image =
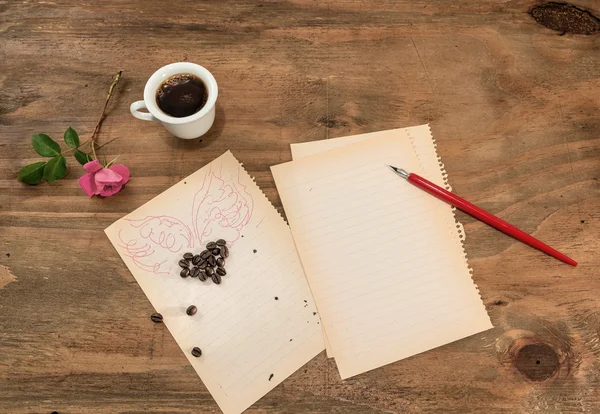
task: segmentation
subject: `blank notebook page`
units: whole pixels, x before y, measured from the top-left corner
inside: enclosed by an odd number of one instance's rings
[[[305,157],[381,136],[393,134],[399,139],[409,139],[413,147],[426,178],[441,186],[448,186],[444,177],[445,171],[438,156],[433,138],[428,124],[392,130],[388,130],[308,142],[290,144],[292,159],[296,160]],[[455,218],[451,206],[445,203],[438,203],[438,207],[448,222],[448,228],[456,238],[456,242],[461,244],[464,239],[464,230],[459,222]],[[324,339],[327,357],[334,358],[333,353],[325,332]]]
[[[436,204],[437,200],[398,177],[386,165],[391,164],[423,175],[419,161],[407,136],[400,140],[398,134],[386,134],[369,140],[272,167],[273,173],[300,256],[315,299],[342,378],[347,378],[392,362],[491,328],[491,323],[470,276],[464,257]]]
[[[435,142],[428,124],[392,130],[388,130],[323,140],[292,144],[290,145],[293,160],[305,157],[381,136],[393,134],[399,139],[409,139],[427,179],[441,186],[451,190],[446,178],[447,175],[443,164],[438,156]],[[452,207],[448,203],[438,202],[438,208],[447,223],[449,229],[466,258],[466,252],[461,248],[466,236],[463,226],[455,217]],[[334,356],[325,332],[324,339],[327,356],[331,358]],[[465,266],[469,266],[465,260]]]
[[[105,229],[117,251],[156,310],[164,316],[164,323],[225,414],[238,414],[246,409],[324,349],[319,317],[288,226],[233,155],[228,152]],[[227,272],[220,285],[190,277],[180,278],[178,262],[185,252],[201,253],[206,243],[221,238],[226,239],[231,250],[225,266]],[[198,312],[190,317],[184,312],[189,305],[197,305]],[[202,357],[192,357],[191,350],[196,346],[202,349]],[[153,335],[149,325],[148,335]]]

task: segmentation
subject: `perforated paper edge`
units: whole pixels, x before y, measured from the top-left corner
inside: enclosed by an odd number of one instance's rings
[[[471,279],[480,298],[483,302],[479,288],[473,277],[473,269],[469,264],[467,251],[464,244],[466,239],[466,235],[463,224],[456,218],[456,208],[451,205],[451,215],[444,213],[444,220],[448,227],[449,231],[461,253],[466,267],[471,277]],[[435,155],[441,176],[442,181],[443,187],[449,191],[453,191],[448,179],[448,174],[441,158],[438,153],[436,141],[432,134],[430,125],[426,124],[428,134],[429,142]],[[416,147],[415,138],[411,132],[407,129],[407,134],[412,147],[416,154],[423,171],[426,171],[425,167],[425,163]],[[433,181],[432,177],[424,177],[429,179]],[[443,209],[445,206],[441,206]]]

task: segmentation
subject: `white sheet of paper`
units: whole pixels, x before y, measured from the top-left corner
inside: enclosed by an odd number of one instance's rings
[[[315,299],[342,378],[346,378],[491,328],[491,323],[471,278],[462,249],[448,229],[445,219],[438,209],[439,201],[398,177],[386,165],[392,164],[424,176],[422,168],[405,131],[396,130],[350,145],[271,168]]]
[[[409,138],[426,178],[435,183],[450,190],[451,189],[445,178],[446,174],[442,162],[438,155],[435,142],[428,124],[416,126],[387,131],[381,131],[356,135],[302,143],[291,144],[291,153],[294,160],[331,150],[387,134],[393,131],[397,133],[399,139]],[[439,203],[438,209],[448,224],[449,230],[454,237],[456,243],[462,245],[465,239],[465,233],[462,224],[456,220],[451,206],[445,203]],[[334,356],[324,328],[323,330],[326,353],[330,359]]]
[[[323,350],[324,344],[316,308],[299,259],[289,228],[252,179],[229,151],[110,226],[105,231],[117,251],[156,310],[164,316],[164,323],[224,413],[239,414]],[[199,253],[207,242],[224,238],[230,247],[230,256],[226,261],[227,274],[220,285],[194,278],[180,278],[178,262],[185,251]],[[198,313],[190,318],[184,311],[191,304],[198,306]],[[192,357],[191,351],[197,345],[204,352],[200,358]]]

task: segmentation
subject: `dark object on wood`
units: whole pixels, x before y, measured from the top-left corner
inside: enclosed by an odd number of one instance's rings
[[[589,35],[600,31],[600,20],[590,12],[566,3],[550,2],[532,8],[530,12],[531,16],[540,24],[548,28],[559,32],[562,34],[568,33]]]
[[[528,378],[534,381],[541,381],[552,377],[557,371],[559,367],[559,359],[555,351],[548,344],[531,344],[525,346],[518,351],[515,360],[515,365],[520,372]]]

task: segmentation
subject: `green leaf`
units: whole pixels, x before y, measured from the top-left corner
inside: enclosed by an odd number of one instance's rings
[[[64,177],[66,173],[66,161],[65,157],[61,156],[56,156],[46,163],[43,173],[44,179],[49,183]]]
[[[76,148],[79,147],[80,143],[79,137],[76,131],[71,127],[69,127],[65,132],[64,136],[64,140],[67,145],[72,148]]]
[[[86,164],[88,162],[92,161],[92,159],[89,154],[83,152],[79,150],[75,150],[74,153],[74,155],[77,161],[82,165]]]
[[[26,166],[21,169],[18,175],[18,180],[32,185],[38,184],[42,180],[43,176],[44,168],[47,162],[37,162]]]
[[[57,155],[60,155],[61,151],[59,144],[52,140],[48,135],[44,134],[34,134],[32,137],[32,144],[37,153],[42,156],[49,157],[53,157]]]

